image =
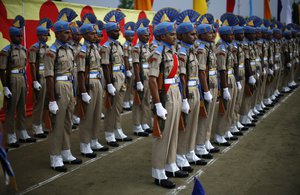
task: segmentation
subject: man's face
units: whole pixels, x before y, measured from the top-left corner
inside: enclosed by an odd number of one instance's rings
[[[72,34],[72,38],[75,42],[79,43],[82,38],[82,35],[80,34]]]
[[[161,35],[161,40],[171,45],[174,45],[176,41],[176,35],[175,31],[170,32],[172,33],[168,33],[164,35]]]
[[[56,33],[56,38],[63,43],[66,43],[70,41],[72,37],[71,31],[69,30],[64,30],[66,31],[61,31]]]
[[[257,32],[259,33],[255,33],[257,34],[256,37],[258,39],[262,38],[262,33],[261,32]]]
[[[139,40],[145,43],[147,43],[149,41],[150,35],[148,32],[145,34],[141,34],[138,36]]]
[[[97,39],[97,35],[96,30],[94,30],[91,32],[85,33],[83,36],[85,40],[90,41],[88,42],[96,43]]]
[[[103,36],[101,33],[101,35],[97,34],[96,43],[100,43]]]
[[[248,39],[251,41],[254,41],[256,38],[256,33],[246,33],[245,35],[247,38]]]
[[[241,41],[245,40],[244,39],[244,33],[239,33],[234,35],[236,40]]]
[[[38,40],[43,42],[47,42],[48,40],[48,35],[38,35]]]
[[[121,30],[117,29],[116,30],[112,30],[108,32],[108,36],[116,40],[119,39],[119,35],[120,35],[119,31]]]
[[[196,31],[194,30],[190,32],[188,32],[182,35],[182,41],[189,44],[193,44],[196,39]]]
[[[225,41],[230,43],[234,40],[234,36],[233,33],[229,33],[231,34],[221,35],[221,38]]]
[[[23,34],[19,35],[11,35],[10,34],[11,40],[14,44],[18,44],[17,45],[22,43],[23,38]]]
[[[126,41],[132,42],[134,38],[134,36],[125,36]]]

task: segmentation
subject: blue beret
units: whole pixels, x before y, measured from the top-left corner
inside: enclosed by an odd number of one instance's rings
[[[124,34],[126,35],[124,36],[134,36],[134,31],[132,30],[125,30]]]
[[[119,30],[120,28],[118,23],[113,22],[109,22],[105,24],[105,28],[107,32],[114,30]]]
[[[38,36],[39,35],[48,35],[49,33],[49,29],[45,27],[39,26],[38,26],[36,30]]]
[[[212,25],[208,24],[201,24],[199,25],[198,25],[196,30],[197,32],[197,34],[202,34],[212,32],[213,28],[212,30]]]
[[[182,34],[193,31],[194,29],[194,25],[190,22],[184,22],[180,24],[177,26],[176,32],[179,34]]]
[[[280,29],[277,28],[273,28],[273,34],[281,34],[282,33]]]
[[[235,34],[239,34],[244,33],[244,28],[241,26],[234,26],[233,29],[233,33]]]
[[[173,32],[175,30],[174,23],[170,22],[162,22],[155,26],[156,35],[154,36],[157,36]]]
[[[289,30],[287,30],[283,32],[283,35],[286,36],[291,35],[291,31]]]
[[[81,34],[85,34],[89,32],[91,32],[97,29],[95,29],[95,24],[87,23],[89,24],[83,24],[79,29]]]
[[[70,29],[73,35],[74,34],[81,34],[78,26],[73,26],[75,27],[71,27]]]
[[[232,27],[230,26],[221,26],[219,29],[219,34],[223,35],[227,35],[232,33]]]
[[[57,21],[56,24],[55,22],[53,26],[54,28],[54,32],[64,31],[69,30],[69,22],[63,21],[64,20],[61,20]]]
[[[244,32],[247,33],[256,33],[256,28],[251,26],[244,26]]]
[[[136,30],[137,35],[146,35],[144,34],[149,33],[149,28],[147,27],[141,27]]]
[[[256,31],[257,33],[261,33],[262,31],[262,27],[256,27]]]
[[[271,29],[267,29],[267,34],[270,34],[268,35],[273,34],[273,30]]]
[[[12,35],[22,35],[23,33],[23,29],[21,28],[14,27],[10,27],[9,30],[9,34]]]

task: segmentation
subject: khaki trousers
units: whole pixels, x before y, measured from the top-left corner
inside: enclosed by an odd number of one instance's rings
[[[80,138],[80,142],[82,143],[86,143],[86,144],[90,143],[91,139],[97,139],[97,136],[99,132],[100,124],[101,120],[101,116],[103,89],[99,79],[90,79],[89,83],[90,83],[89,95],[91,96],[91,101],[89,104],[83,103],[85,104],[84,109],[85,107],[85,116],[81,119],[79,127]]]
[[[178,86],[171,86],[167,94],[167,101],[165,107],[167,111],[167,118],[165,121],[165,127],[162,133],[162,138],[153,138],[152,149],[152,168],[157,169],[165,169],[165,165],[168,164],[176,163],[177,142],[178,136],[178,129],[180,116],[181,112],[182,98]]]
[[[71,120],[74,109],[75,102],[75,98],[73,92],[73,87],[71,82],[67,81],[57,81],[56,83],[55,90],[59,97],[56,100],[59,109],[54,117],[55,123],[52,131],[50,131],[49,137],[50,155],[60,155],[62,150],[69,150],[70,148],[70,137],[72,126]]]

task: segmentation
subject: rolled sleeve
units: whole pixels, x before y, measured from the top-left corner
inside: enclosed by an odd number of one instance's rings
[[[149,57],[148,61],[150,68],[149,72],[149,76],[151,76],[158,77],[160,72],[159,67],[159,66],[161,62],[161,55],[157,54],[158,53],[154,53]]]
[[[46,52],[45,59],[45,77],[54,76],[54,65],[55,59],[56,57],[54,53],[49,50]]]

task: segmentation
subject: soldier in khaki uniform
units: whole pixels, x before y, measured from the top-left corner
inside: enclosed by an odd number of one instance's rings
[[[25,20],[21,15],[17,15],[13,22],[13,26],[9,28],[9,34],[12,42],[1,51],[0,56],[0,74],[1,80],[3,85],[4,93],[7,103],[6,113],[6,118],[4,127],[8,134],[8,147],[19,147],[15,131],[17,129],[20,142],[34,142],[37,140],[30,137],[27,132],[25,128],[25,114],[27,89],[26,66],[26,60],[27,60],[25,47],[21,45],[23,37],[23,28],[25,25]],[[16,113],[16,120],[15,117],[15,111]]]
[[[218,69],[220,77],[220,88],[222,97],[220,100],[219,105],[223,102],[226,109],[223,114],[219,106],[219,111],[217,119],[217,128],[214,140],[216,144],[223,146],[229,146],[230,144],[225,138],[233,140],[237,139],[237,137],[233,136],[229,130],[229,128],[233,122],[233,117],[236,98],[237,92],[237,86],[235,77],[237,77],[236,72],[234,72],[235,59],[233,51],[233,46],[232,42],[234,38],[232,27],[238,24],[238,20],[236,16],[232,14],[224,14],[220,17],[223,23],[223,26],[219,28],[219,33],[221,38],[217,45],[217,49],[216,53],[217,59]]]
[[[140,99],[140,102],[134,100],[133,109],[132,117],[133,121],[133,131],[135,135],[140,136],[148,136],[152,132],[149,125],[150,123],[151,108],[150,107],[150,97],[151,99],[150,89],[148,84],[149,80],[149,65],[147,59],[150,54],[149,47],[148,43],[150,34],[149,31],[148,26],[150,22],[147,18],[143,18],[137,22],[134,28],[138,36],[139,41],[133,48],[132,54],[135,79],[134,80],[134,99],[135,100]]]
[[[86,14],[83,18],[84,24],[80,27],[80,31],[83,36],[85,41],[83,45],[80,50],[77,60],[78,68],[78,79],[79,89],[81,96],[82,101],[81,103],[84,108],[84,116],[82,116],[81,121],[79,126],[80,142],[80,150],[83,155],[89,158],[93,158],[97,155],[92,151],[107,151],[108,147],[101,145],[98,140],[97,135],[99,131],[100,126],[101,114],[103,95],[103,89],[102,85],[100,81],[101,77],[101,66],[100,62],[101,58],[98,51],[96,44],[97,36],[97,32],[98,26],[96,26],[97,18],[92,14]]]
[[[46,84],[44,74],[45,65],[44,64],[44,58],[46,51],[49,47],[46,43],[48,39],[49,34],[49,30],[52,26],[51,20],[47,18],[44,18],[39,21],[39,26],[37,27],[37,31],[38,41],[30,47],[29,57],[29,61],[31,68],[30,67],[31,72],[31,76],[33,81],[33,85],[35,100],[33,108],[32,119],[32,128],[34,132],[34,136],[40,138],[44,138],[48,135],[44,133],[42,124],[43,122],[43,112],[45,104],[46,90]]]
[[[153,23],[156,29],[156,35],[160,36],[161,44],[149,57],[148,61],[150,66],[149,75],[149,85],[155,109],[154,114],[158,119],[164,121],[164,125],[161,130],[161,137],[154,137],[152,147],[152,176],[154,179],[155,184],[159,185],[165,188],[174,188],[176,184],[169,180],[168,177],[188,177],[188,172],[179,170],[176,164],[176,156],[179,120],[182,108],[185,107],[185,110],[189,110],[189,106],[187,101],[184,102],[182,107],[182,99],[178,85],[179,79],[179,64],[177,55],[173,47],[176,41],[176,37],[174,23],[165,21],[174,21],[178,13],[177,10],[170,8],[164,8],[157,12],[153,19]],[[186,83],[182,83],[183,86]]]
[[[246,127],[251,127],[256,125],[251,122],[251,121],[248,116],[248,114],[251,110],[251,106],[252,98],[254,98],[254,87],[256,83],[256,80],[254,76],[256,72],[256,60],[255,62],[256,57],[254,41],[256,37],[256,31],[255,27],[251,26],[245,26],[244,29],[246,38],[244,43],[245,45],[245,50],[244,48],[245,54],[245,83],[244,98],[242,104],[243,105],[240,111],[240,121],[242,125]],[[247,20],[246,24],[251,24],[254,22],[251,20]]]
[[[203,23],[202,16],[199,21],[200,23],[197,27],[197,32],[198,38],[196,46],[196,52],[199,65],[203,67],[201,71],[205,71],[205,82],[208,87],[209,91],[204,93],[205,108],[208,116],[200,116],[198,120],[198,130],[196,138],[196,155],[202,158],[209,159],[213,158],[212,153],[219,152],[219,148],[213,147],[210,141],[213,120],[214,118],[215,109],[218,93],[217,67],[215,51],[213,35],[213,26],[210,24],[201,24],[201,20]],[[201,83],[202,87],[206,84]]]
[[[243,104],[243,102],[246,97],[245,93],[246,79],[246,71],[248,71],[246,67],[245,68],[245,63],[246,55],[248,55],[248,46],[244,39],[244,26],[246,22],[244,18],[241,16],[237,16],[239,20],[239,26],[233,27],[233,29],[235,37],[235,43],[237,50],[236,56],[239,74],[240,90],[238,90],[237,98],[236,103],[234,119],[235,123],[231,126],[230,130],[233,135],[244,135],[239,131],[242,130],[247,130],[248,128],[244,126],[240,123],[240,118],[242,111],[240,110],[246,110],[247,114],[250,108],[247,104]],[[238,86],[239,89],[239,83],[237,86]]]
[[[126,16],[122,12],[116,11],[112,11],[107,13],[103,20],[106,22],[105,28],[109,38],[108,39],[101,49],[100,53],[101,57],[101,63],[106,83],[106,89],[107,91],[105,101],[111,101],[103,103],[106,105],[111,104],[107,109],[104,121],[105,133],[105,137],[108,144],[113,147],[117,147],[120,145],[115,141],[132,141],[132,138],[125,135],[122,129],[121,124],[121,117],[122,107],[124,96],[126,91],[125,76],[125,71],[127,75],[130,72],[129,67],[124,68],[123,52],[122,47],[118,41],[120,28],[118,23]]]
[[[131,110],[132,103],[133,99],[132,98],[133,88],[133,84],[134,78],[132,77],[133,71],[133,64],[132,53],[133,47],[132,43],[134,36],[134,29],[135,23],[133,22],[127,22],[124,26],[125,33],[124,31],[124,33],[126,41],[123,46],[124,58],[124,60],[125,66],[129,67],[129,71],[130,70],[126,76],[126,81],[127,87],[124,99],[123,105],[123,109],[126,110]]]
[[[176,20],[178,26],[176,30],[179,42],[180,48],[177,52],[179,56],[179,63],[180,77],[182,85],[182,89],[181,91],[183,98],[183,102],[182,111],[183,115],[187,118],[187,123],[185,127],[185,131],[180,130],[178,134],[178,142],[176,159],[177,165],[181,170],[190,172],[194,171],[190,164],[201,165],[205,165],[208,163],[196,156],[195,151],[195,147],[196,137],[198,129],[198,122],[200,107],[200,94],[199,89],[201,86],[205,94],[210,94],[206,81],[205,68],[205,64],[199,64],[196,55],[196,51],[194,47],[194,43],[196,39],[196,31],[193,24],[197,19],[200,15],[196,11],[190,10],[185,10],[179,14]],[[184,106],[185,102],[188,102],[189,107]],[[201,82],[205,84],[200,86],[199,86]]]
[[[76,164],[80,164],[82,161],[73,156],[70,149],[70,137],[72,125],[72,116],[75,104],[75,98],[74,87],[72,81],[73,80],[72,76],[74,64],[74,56],[72,48],[69,44],[71,37],[71,32],[69,26],[70,22],[78,15],[74,11],[68,8],[65,8],[60,11],[58,18],[59,19],[54,25],[54,31],[56,35],[56,39],[55,43],[51,45],[50,49],[46,51],[45,62],[45,74],[47,89],[47,94],[49,103],[49,107],[52,123],[52,130],[49,135],[50,157],[50,165],[54,170],[62,172],[67,171],[67,169],[64,165],[64,163]],[[63,20],[67,17],[67,21]]]
[[[79,28],[82,24],[82,22],[81,21],[78,21],[71,23],[70,28],[72,34],[72,38],[70,41],[70,45],[72,46],[74,54],[74,69],[73,73],[74,77],[74,87],[76,91],[76,96],[78,91],[78,87],[77,68],[77,62],[76,62],[82,45],[80,42],[82,38],[82,34],[80,33]],[[78,105],[77,102],[74,111],[74,113],[72,117],[72,121],[73,125],[72,128],[76,128],[79,124],[80,123],[80,119],[77,115],[79,114],[77,113],[76,113],[78,109]]]

